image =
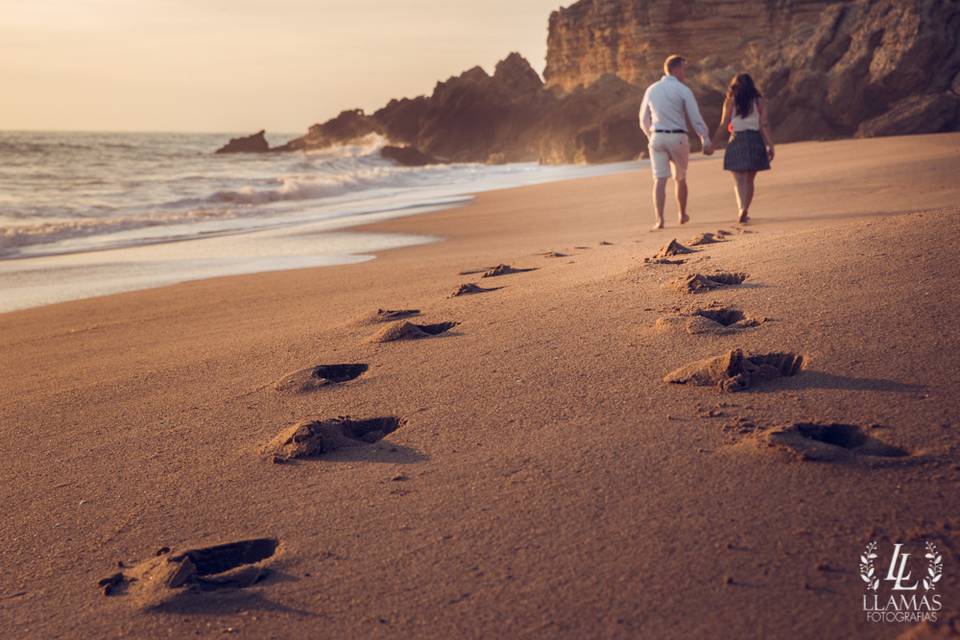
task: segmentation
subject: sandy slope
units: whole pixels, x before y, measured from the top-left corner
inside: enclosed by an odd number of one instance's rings
[[[668,239],[731,227],[732,193],[716,159],[691,167],[693,225],[652,235],[645,172],[484,194],[465,208],[375,225],[374,229],[444,234],[443,244],[392,251],[369,264],[218,279],[0,315],[0,428],[3,561],[0,565],[0,635],[7,637],[181,637],[235,632],[244,637],[894,637],[909,627],[863,622],[856,562],[865,542],[937,540],[947,557],[940,591],[949,610],[960,608],[960,497],[960,386],[956,367],[960,229],[960,134],[782,146],[775,171],[761,177],[752,232],[703,249],[682,266],[646,266],[642,261]],[[260,535],[281,541],[268,578],[247,590],[181,595],[145,611],[133,596],[104,597],[95,582],[116,571],[117,560],[137,561],[166,545],[179,549]],[[294,420],[343,415],[401,417],[404,426],[377,443],[278,466],[262,459],[259,448]],[[804,353],[803,373],[737,395],[661,382],[674,367],[734,348]],[[797,420],[885,425],[866,432],[905,449],[907,456],[812,463],[764,445],[770,427]],[[772,320],[729,336],[656,330],[657,318],[714,301]],[[463,323],[438,338],[381,344],[368,341],[378,328],[356,320],[379,307],[423,309],[422,321]],[[313,364],[367,362],[366,375],[304,395],[272,388],[287,373]],[[749,272],[745,285],[697,295],[678,293],[669,283],[683,273],[717,269]],[[502,262],[539,270],[481,280],[458,272]],[[505,289],[471,296],[447,297],[468,280]],[[535,255],[549,249],[571,255],[551,258]]]

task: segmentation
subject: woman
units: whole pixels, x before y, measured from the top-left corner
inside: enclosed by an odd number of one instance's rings
[[[723,108],[721,121],[712,139],[715,145],[720,142],[725,131],[729,131],[732,136],[724,155],[724,169],[733,173],[738,209],[738,222],[745,223],[749,221],[749,210],[754,194],[754,183],[757,172],[770,169],[770,163],[774,157],[774,147],[769,132],[765,102],[749,74],[743,73],[734,77],[729,86]]]

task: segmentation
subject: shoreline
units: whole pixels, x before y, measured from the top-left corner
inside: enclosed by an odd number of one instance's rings
[[[22,637],[220,635],[228,628],[252,637],[324,634],[340,637],[845,637],[890,638],[918,627],[866,622],[856,559],[869,540],[917,546],[934,539],[945,555],[943,620],[960,609],[960,532],[959,383],[953,372],[958,336],[942,328],[952,315],[960,263],[960,210],[957,206],[960,134],[781,145],[773,171],[760,177],[753,222],[740,234],[732,222],[733,189],[715,161],[690,164],[690,224],[677,228],[669,202],[666,232],[650,233],[649,172],[642,171],[482,193],[466,206],[354,227],[351,232],[441,236],[444,242],[389,250],[367,264],[222,277],[0,314],[0,360],[15,366],[0,382],[0,443],[9,458],[0,475],[0,494],[10,513],[0,524],[16,572],[2,587],[5,623]],[[133,592],[105,597],[96,581],[168,547],[179,550],[264,536],[279,542],[262,582],[213,594],[179,591],[150,602]],[[803,371],[738,393],[663,382],[673,369],[738,348],[754,353],[791,352],[804,357]],[[375,442],[275,465],[263,449],[292,423],[340,416],[396,418],[398,427]],[[800,422],[843,423],[896,449],[897,455],[878,457],[838,446],[825,449],[834,458],[814,459],[772,437],[776,430]],[[461,323],[435,338],[382,343],[368,316],[378,309],[420,309],[414,323]],[[694,334],[678,323],[694,310],[722,308],[764,320],[756,326]],[[699,246],[683,265],[644,265],[660,246],[722,228],[732,233],[725,242]],[[287,384],[312,367],[335,362],[368,365],[358,378],[305,391]],[[675,282],[688,272],[748,273],[744,284],[699,294],[681,293]],[[464,273],[503,263],[532,270],[496,278]],[[497,290],[452,298],[466,281]]]
[[[249,215],[182,223],[146,225],[142,220],[127,229],[104,234],[85,234],[44,244],[26,244],[19,248],[20,253],[0,258],[0,313],[72,300],[165,286],[207,278],[260,273],[270,271],[354,263],[374,258],[366,253],[437,240],[433,234],[356,234],[356,243],[347,242],[351,229],[387,219],[400,218],[462,206],[488,190],[508,189],[599,175],[610,175],[628,171],[629,163],[614,163],[606,165],[539,168],[535,175],[527,176],[523,165],[512,166],[499,175],[494,171],[474,184],[458,183],[430,189],[383,195],[378,189],[357,193],[354,200],[339,204],[339,197],[312,204],[306,199],[301,209],[266,217]],[[195,254],[209,258],[202,267],[189,264]],[[60,283],[57,287],[46,286],[51,280]],[[326,238],[317,234],[326,231]]]

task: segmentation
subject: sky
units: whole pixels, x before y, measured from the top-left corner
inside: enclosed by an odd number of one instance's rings
[[[512,51],[519,51],[542,75],[549,14],[564,0],[0,0],[0,129],[251,132],[264,128],[274,132],[298,132],[345,109],[359,107],[372,112],[394,97],[410,97],[431,92],[435,83],[478,64],[491,73],[496,62]]]

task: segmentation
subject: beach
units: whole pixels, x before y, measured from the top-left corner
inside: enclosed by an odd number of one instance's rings
[[[401,637],[896,638],[955,632],[960,598],[960,455],[960,382],[957,378],[956,282],[960,281],[960,133],[778,145],[773,171],[759,175],[751,225],[736,226],[732,184],[718,157],[690,163],[690,223],[679,228],[670,195],[665,230],[653,233],[648,169],[482,193],[467,205],[352,228],[354,232],[443,239],[384,251],[361,263],[213,278],[0,314],[0,405],[4,558],[0,583],[0,635],[7,637]],[[885,544],[936,542],[945,559],[938,624],[867,622],[857,559],[872,540]],[[270,571],[243,589],[105,594],[98,581],[156,554],[254,538],[274,538],[277,550],[256,564]],[[802,355],[802,369],[734,393],[663,379],[681,366],[734,351]],[[278,460],[266,447],[290,424],[341,417],[396,419],[396,429],[371,441],[306,459]],[[417,309],[415,324],[459,323],[439,335],[391,342],[373,341],[384,327],[370,318],[379,309]],[[320,364],[368,364],[355,379],[305,390],[282,383],[294,373]],[[691,313],[734,308],[755,325],[690,332]],[[729,231],[673,264],[645,264],[665,243]],[[690,294],[678,285],[688,274],[746,273],[743,283]],[[856,438],[796,439],[796,424],[852,425]],[[531,270],[489,278],[482,272],[502,263]],[[465,282],[497,290],[453,297]]]

